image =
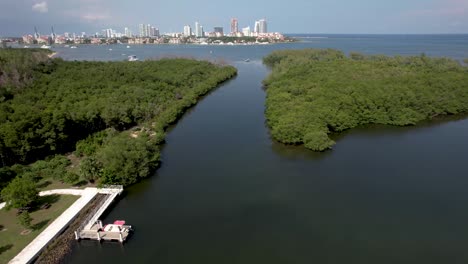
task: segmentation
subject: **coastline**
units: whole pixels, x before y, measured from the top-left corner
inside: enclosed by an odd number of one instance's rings
[[[48,57],[51,58],[55,57],[58,53],[59,52],[54,52],[50,54],[49,53]]]

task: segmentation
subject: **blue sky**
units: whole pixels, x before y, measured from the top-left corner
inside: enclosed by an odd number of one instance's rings
[[[70,32],[82,32],[93,33],[105,28],[113,28],[121,32],[126,25],[135,31],[138,23],[151,24],[159,28],[161,32],[180,32],[187,23],[193,27],[194,22],[199,21],[210,32],[214,26],[223,26],[227,32],[231,16],[238,18],[240,27],[253,26],[255,19],[267,18],[269,30],[286,33],[341,33],[398,34],[417,33],[421,34],[434,33],[468,33],[468,0],[288,0],[284,1],[272,0],[238,0],[224,1],[202,0],[82,0],[0,0],[0,36],[16,36],[33,33],[33,29],[36,25],[42,33],[49,33],[53,24],[57,33]]]

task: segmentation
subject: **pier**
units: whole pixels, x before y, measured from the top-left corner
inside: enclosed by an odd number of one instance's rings
[[[91,215],[85,223],[84,228],[91,221],[98,221],[96,219],[101,216],[104,212],[115,199],[119,195],[123,192],[123,186],[106,186],[103,188],[87,188],[83,190],[73,189],[54,190],[42,192],[38,195],[43,196],[57,194],[77,195],[81,196],[78,200],[53,222],[29,244],[16,256],[8,263],[31,263],[41,252],[45,247],[67,228],[85,206],[90,203],[97,194],[106,194],[107,196],[97,208],[96,212]],[[121,240],[115,239],[123,242],[129,236],[124,236]],[[115,236],[107,236],[108,241],[110,238]]]
[[[102,241],[118,241],[122,243],[126,241],[130,234],[131,226],[120,223],[121,221],[117,224],[115,223],[107,226],[103,226],[102,221],[99,219],[109,206],[110,206],[117,196],[121,194],[123,190],[123,186],[108,186],[108,187],[101,189],[101,194],[107,194],[107,196],[90,216],[83,223],[78,230],[74,231],[76,240],[84,239]]]

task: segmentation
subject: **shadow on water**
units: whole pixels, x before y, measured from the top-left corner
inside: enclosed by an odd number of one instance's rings
[[[425,120],[414,126],[398,126],[375,124],[364,125],[344,131],[340,133],[335,133],[330,136],[336,143],[337,146],[348,137],[358,136],[359,137],[382,137],[390,135],[402,135],[410,133],[416,133],[416,132],[441,126],[455,122],[462,121],[468,118],[468,113],[463,114],[437,117],[432,120]],[[316,152],[305,148],[303,144],[293,145],[289,145],[281,143],[273,139],[269,133],[270,138],[272,142],[271,147],[274,152],[282,157],[289,159],[301,159],[320,160],[331,156],[334,149],[322,152]]]

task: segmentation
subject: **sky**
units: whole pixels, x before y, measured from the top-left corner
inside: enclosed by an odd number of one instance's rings
[[[239,27],[253,27],[256,19],[267,18],[269,31],[288,33],[363,34],[429,34],[468,33],[468,0],[284,0],[232,0],[228,1],[198,0],[32,0],[0,0],[0,36],[20,36],[26,34],[33,34],[35,25],[42,34],[49,34],[53,25],[56,33],[71,32],[92,34],[106,28],[112,28],[122,32],[124,27],[128,27],[136,33],[137,25],[141,23],[150,24],[160,29],[160,33],[169,32],[182,32],[184,24],[194,26],[195,21],[199,21],[204,27],[205,31],[212,31],[214,26],[221,26],[228,32],[231,17],[236,17],[239,21]]]

